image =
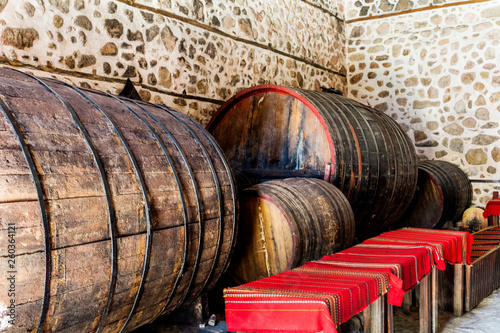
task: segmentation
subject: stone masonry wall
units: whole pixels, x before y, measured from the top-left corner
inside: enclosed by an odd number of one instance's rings
[[[365,18],[371,16],[376,16],[407,11],[425,8],[427,7],[434,6],[441,7],[439,6],[453,5],[457,3],[463,3],[465,0],[358,0],[354,1],[350,0],[347,5],[348,9],[345,14],[347,20],[361,18]]]
[[[134,0],[0,0],[0,63],[39,75],[55,77],[77,85],[116,93],[120,92],[127,77],[132,80],[143,99],[156,103],[164,103],[185,112],[203,124],[207,123],[211,116],[220,105],[240,90],[258,84],[276,84],[313,89],[323,86],[346,90],[345,36],[342,2],[319,0]]]
[[[375,10],[374,14],[385,10],[381,3],[397,4],[391,10],[394,15],[362,19],[352,17],[357,10],[372,1],[346,2],[346,12],[354,19],[347,21],[348,79],[350,97],[370,105],[390,115],[404,127],[416,146],[420,159],[440,159],[456,164],[470,177],[474,190],[474,204],[483,207],[492,195],[492,191],[500,189],[500,72],[500,2],[494,1],[471,3],[448,1],[438,1],[449,6],[441,7],[431,7],[413,12],[398,13],[398,5],[417,2],[404,0],[397,1],[383,0],[377,2],[381,7]],[[431,1],[418,1],[420,5]]]

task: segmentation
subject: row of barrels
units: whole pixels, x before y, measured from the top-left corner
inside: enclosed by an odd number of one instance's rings
[[[383,113],[338,94],[267,85],[261,85],[244,90],[225,103],[212,118],[207,128],[221,146],[234,172],[240,188],[249,188],[241,192],[240,220],[239,225],[241,230],[231,268],[231,274],[236,281],[243,283],[276,274],[327,254],[347,248],[355,241],[361,241],[390,228],[409,227],[439,228],[449,221],[457,221],[472,201],[472,189],[468,178],[456,165],[442,161],[417,161],[414,146],[399,125]],[[326,202],[320,193],[328,186],[336,189]],[[304,244],[314,246],[312,253]],[[332,219],[330,211],[336,211]],[[337,230],[333,236],[331,230]]]
[[[259,86],[241,92],[226,103],[213,118],[207,130],[185,115],[171,108],[77,87],[51,79],[43,79],[8,68],[0,68],[0,230],[13,241],[0,243],[0,256],[11,264],[16,288],[14,321],[1,327],[7,332],[128,332],[188,304],[214,285],[231,264],[232,275],[243,282],[274,274],[350,246],[354,241],[374,235],[398,222],[410,206],[417,186],[417,161],[410,140],[394,121],[382,113],[340,95],[274,86]],[[232,170],[241,185],[239,201]],[[1,278],[2,291],[11,282]],[[449,212],[444,203],[441,216]],[[4,310],[7,319],[12,310]],[[418,183],[419,190],[428,188]]]

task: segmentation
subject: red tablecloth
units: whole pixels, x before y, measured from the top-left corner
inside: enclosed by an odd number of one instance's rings
[[[354,315],[358,313],[381,296],[389,292],[389,299],[398,297],[401,292],[402,281],[387,269],[382,268],[377,271],[361,270],[353,268],[338,268],[318,263],[309,263],[299,268],[224,291],[227,327],[229,331],[274,332],[336,332],[336,326],[346,321]]]
[[[417,228],[405,228],[394,231],[387,232],[364,241],[364,244],[396,244],[412,246],[421,245],[428,245],[433,247],[434,258],[434,262],[437,268],[441,270],[445,269],[445,262],[453,264],[470,264],[471,256],[471,248],[473,239],[471,234],[467,232],[444,230],[440,230]]]
[[[328,264],[333,267],[338,267],[355,268],[364,270],[379,271],[385,268],[402,280],[402,288],[403,292],[411,291],[421,280],[424,277],[430,273],[432,269],[433,250],[431,246],[412,246],[397,244],[359,244],[355,246],[332,255],[326,256],[314,263]],[[395,298],[391,304],[399,306],[401,305],[403,295],[398,299]]]
[[[500,245],[500,227],[495,226],[485,229],[481,230],[473,234],[472,233],[473,239],[471,259],[472,263],[493,249]]]
[[[466,232],[408,228],[382,234],[351,248],[307,264],[299,268],[224,291],[227,327],[229,331],[274,332],[336,332],[336,327],[364,309],[382,295],[388,293],[388,300],[391,304],[400,305],[405,291],[409,291],[426,275],[431,271],[433,261],[439,269],[445,269],[444,262],[457,264],[470,262],[472,236]]]
[[[483,213],[483,217],[486,218],[491,215],[500,215],[500,198],[496,198],[498,199],[493,199],[488,202]]]

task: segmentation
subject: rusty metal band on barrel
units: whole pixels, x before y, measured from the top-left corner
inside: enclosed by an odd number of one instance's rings
[[[138,179],[143,195],[145,206],[147,223],[146,232],[146,245],[143,263],[140,283],[134,301],[127,318],[119,332],[123,332],[130,320],[142,296],[143,291],[146,278],[149,268],[149,263],[151,254],[152,238],[152,227],[151,208],[145,182],[140,170],[137,162],[123,134],[117,126],[105,112],[103,112],[107,119],[111,122],[115,129],[116,134],[118,135],[123,144],[132,163]],[[111,94],[105,93],[105,95],[114,99],[126,107],[135,115],[134,111],[119,99]]]
[[[60,95],[39,79],[29,74],[17,71],[26,75],[35,80],[45,88],[50,93],[56,97],[61,102],[71,115],[77,127],[78,127],[90,149],[97,167],[103,186],[107,203],[107,208],[109,220],[110,234],[112,252],[112,266],[110,284],[105,307],[98,327],[96,332],[101,332],[105,317],[109,308],[116,284],[117,272],[117,255],[116,232],[116,216],[113,208],[108,180],[105,173],[103,164],[97,152],[88,132],[82,123],[75,111]],[[64,82],[54,80],[58,83],[61,83],[66,86],[72,88],[82,95],[82,93],[76,88]]]
[[[179,112],[175,110],[171,110],[167,107],[160,105],[161,108],[166,111],[182,124],[190,133],[200,147],[209,165],[214,181],[216,188],[218,201],[219,215],[219,233],[217,242],[216,247],[216,251],[211,268],[209,274],[205,280],[204,284],[201,290],[203,290],[212,276],[219,258],[221,245],[222,241],[223,231],[223,201],[221,189],[219,180],[211,158],[210,157],[205,147],[202,143],[199,138],[189,126],[172,111]],[[196,265],[193,272],[189,286],[186,290],[180,303],[182,303],[184,300],[194,279],[195,273],[195,268],[197,270],[198,260],[201,255],[201,247],[199,247],[197,256]],[[201,231],[202,227],[200,223],[200,242],[202,237]]]
[[[190,172],[190,177],[194,187],[196,186],[197,195],[197,199],[199,222],[199,237],[197,254],[190,281],[187,287],[183,296],[179,302],[179,304],[182,304],[186,297],[188,292],[191,287],[198,268],[201,255],[202,244],[203,234],[201,211],[201,203],[195,178],[194,179],[194,174],[187,160],[186,155],[184,161],[187,167]],[[163,144],[161,139],[153,128],[149,124],[146,120],[136,113],[134,113],[137,117],[146,124],[146,126],[150,129],[157,140],[164,150],[164,154],[166,152],[166,148]],[[147,114],[154,120],[158,123],[160,123],[149,111],[138,103],[131,99],[127,99],[128,101],[133,103]],[[204,153],[206,152],[205,148],[199,143]],[[179,122],[184,125],[181,121],[174,116]],[[205,156],[209,159],[208,155]],[[186,217],[187,215],[187,209],[186,211]],[[211,161],[208,162],[211,164]]]
[[[48,219],[47,213],[43,196],[43,192],[40,181],[39,176],[34,163],[33,158],[26,144],[22,133],[19,129],[20,126],[15,119],[10,107],[0,98],[0,107],[10,123],[21,146],[24,155],[31,173],[32,178],[37,192],[37,198],[40,208],[42,223],[44,234],[45,267],[44,289],[43,293],[42,306],[37,332],[42,332],[45,319],[48,309],[48,302],[50,294],[50,281],[52,261],[51,258],[51,250],[49,234],[50,234]]]
[[[230,245],[230,251],[227,255],[223,266],[218,277],[214,280],[217,281],[227,268],[235,240],[236,229],[237,225],[237,218],[236,207],[237,203],[236,190],[230,167],[226,160],[222,151],[218,144],[212,136],[208,135],[205,129],[201,127],[199,123],[190,118],[189,117],[189,121],[199,129],[211,143],[216,150],[226,170],[230,184],[232,196],[233,206],[233,218],[232,231]],[[206,283],[202,290],[202,292],[206,285]],[[205,280],[208,282],[209,279]]]
[[[164,131],[175,146],[179,153],[185,165],[191,180],[195,196],[195,200],[197,204],[198,215],[201,222],[201,202],[198,187],[191,167],[188,161],[185,153],[179,143],[172,134],[154,115],[144,108],[141,107],[162,129]],[[151,321],[151,322],[163,314],[170,303],[180,281],[181,276],[183,275],[187,260],[187,255],[189,244],[188,222],[187,217],[187,210],[185,200],[183,194],[180,192],[181,199],[183,203],[184,214],[184,226],[185,230],[184,235],[184,250],[183,261],[173,287],[163,307]],[[177,180],[180,189],[180,181],[175,168],[173,169],[174,176]]]
[[[102,162],[95,149],[95,147],[82,124],[80,128],[84,130],[83,134],[87,141],[94,155],[94,159],[96,162],[102,180],[108,207],[111,250],[111,276],[106,301],[96,333],[100,333],[104,325],[105,319],[108,313],[111,302],[115,292],[117,277],[117,255],[118,257],[117,242],[116,217],[114,208],[112,203],[109,185],[109,181],[107,179]],[[103,112],[98,104],[82,91],[76,87],[67,83],[60,81],[56,81],[74,90],[84,99],[90,103],[93,107],[102,113]],[[80,122],[77,117],[76,120]]]

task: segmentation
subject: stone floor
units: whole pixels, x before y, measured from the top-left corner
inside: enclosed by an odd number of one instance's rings
[[[480,303],[476,308],[460,317],[453,317],[452,313],[448,312],[441,312],[439,316],[438,332],[443,333],[495,333],[500,332],[500,289],[498,289]],[[216,326],[208,326],[204,328],[169,323],[165,321],[146,326],[134,332],[135,333],[216,333],[224,333],[228,332],[224,321],[218,321]],[[419,333],[419,324],[418,311],[414,311],[407,314],[395,307],[394,316],[395,333]]]
[[[439,317],[438,332],[445,333],[495,333],[500,332],[500,289],[498,289],[480,303],[476,308],[460,317],[453,317],[452,313],[446,312],[440,313]],[[419,332],[418,325],[419,325],[418,316],[418,312],[413,312],[408,315],[396,310],[394,313],[395,329],[395,333],[415,333]]]

